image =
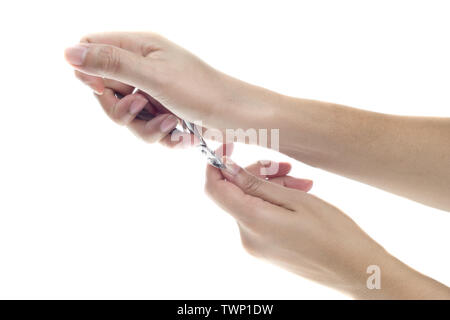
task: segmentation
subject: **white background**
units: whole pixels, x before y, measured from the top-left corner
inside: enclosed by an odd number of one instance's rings
[[[341,103],[375,111],[399,114],[449,116],[450,50],[450,9],[447,1],[178,1],[109,1],[14,1],[2,3],[0,14],[1,49],[0,70],[1,92],[0,139],[0,298],[285,298],[289,299],[346,298],[341,294],[298,277],[247,255],[241,247],[238,232],[233,220],[203,194],[205,162],[197,150],[172,151],[157,145],[147,145],[107,119],[88,88],[77,81],[63,57],[63,48],[77,43],[82,35],[98,31],[149,30],[158,32],[192,51],[217,68],[236,77],[286,94]],[[314,179],[313,193],[341,208],[389,251],[414,268],[450,286],[449,230],[450,215],[341,177],[311,168],[293,160],[293,175]],[[238,144],[233,159],[245,165],[260,159],[286,160],[284,155]]]

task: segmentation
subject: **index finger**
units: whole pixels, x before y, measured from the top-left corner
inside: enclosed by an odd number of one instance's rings
[[[114,46],[146,56],[147,51],[153,48],[156,49],[158,41],[156,40],[160,38],[159,35],[149,32],[105,32],[101,33],[97,33],[89,34],[83,37],[80,42],[94,43],[98,43],[110,45]]]

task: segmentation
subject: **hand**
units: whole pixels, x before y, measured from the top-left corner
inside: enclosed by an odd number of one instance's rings
[[[141,137],[150,142],[161,141],[172,146],[168,134],[177,124],[177,117],[192,121],[202,120],[207,128],[228,128],[237,126],[245,114],[244,109],[233,107],[239,95],[235,93],[241,86],[241,82],[217,71],[187,51],[164,38],[152,33],[99,33],[83,37],[80,44],[66,50],[66,59],[76,70],[77,77],[92,88],[97,94],[98,99],[108,115],[117,122],[128,126]],[[135,119],[136,114],[145,108],[157,117],[149,122]],[[121,101],[113,93],[117,92],[125,96]],[[131,94],[134,88],[140,88],[140,93]]]
[[[347,216],[338,209],[305,191],[309,190],[310,185],[303,180],[285,176],[290,169],[284,164],[280,164],[278,172],[270,176],[268,181],[258,174],[262,167],[261,163],[242,169],[225,156],[226,169],[220,170],[208,165],[206,172],[206,192],[215,202],[237,220],[243,245],[252,255],[265,259],[306,278],[334,288],[357,298],[449,298],[449,289],[433,280],[421,275],[391,256],[364,232]],[[382,277],[380,290],[369,290],[366,284],[368,276],[367,268],[373,264],[380,268]]]

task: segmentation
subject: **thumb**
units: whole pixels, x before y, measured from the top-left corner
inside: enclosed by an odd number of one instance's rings
[[[148,86],[148,76],[152,72],[148,72],[148,68],[144,67],[144,63],[148,63],[142,56],[115,46],[102,44],[81,43],[65,50],[65,59],[76,69],[87,74],[104,77],[126,83],[133,86],[142,88],[145,82]]]
[[[246,194],[263,199],[269,202],[286,208],[294,211],[295,198],[299,196],[300,191],[287,188],[281,185],[269,182],[254,175],[239,166],[230,159],[224,156],[223,160],[225,164],[225,168],[220,170],[225,178],[237,186]]]

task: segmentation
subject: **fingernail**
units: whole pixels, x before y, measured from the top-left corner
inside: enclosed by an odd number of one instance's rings
[[[142,110],[147,103],[147,100],[141,98],[133,101],[130,106],[129,112],[131,115],[135,115]]]
[[[241,168],[229,158],[227,157],[222,157],[222,162],[223,162],[225,166],[225,170],[224,168],[223,171],[226,175],[230,175],[232,177],[237,175]]]
[[[169,115],[166,119],[164,119],[162,123],[160,125],[160,130],[163,132],[169,132],[174,128],[176,127],[178,123],[178,119],[173,115]]]
[[[268,176],[277,174],[279,171],[279,167],[280,167],[279,163],[274,161],[268,160],[260,160],[259,162],[261,165],[260,170],[260,174],[264,176]]]
[[[77,46],[70,47],[65,50],[65,56],[68,62],[74,65],[78,66],[82,65],[86,56],[88,48],[86,46],[80,45],[75,45]]]

